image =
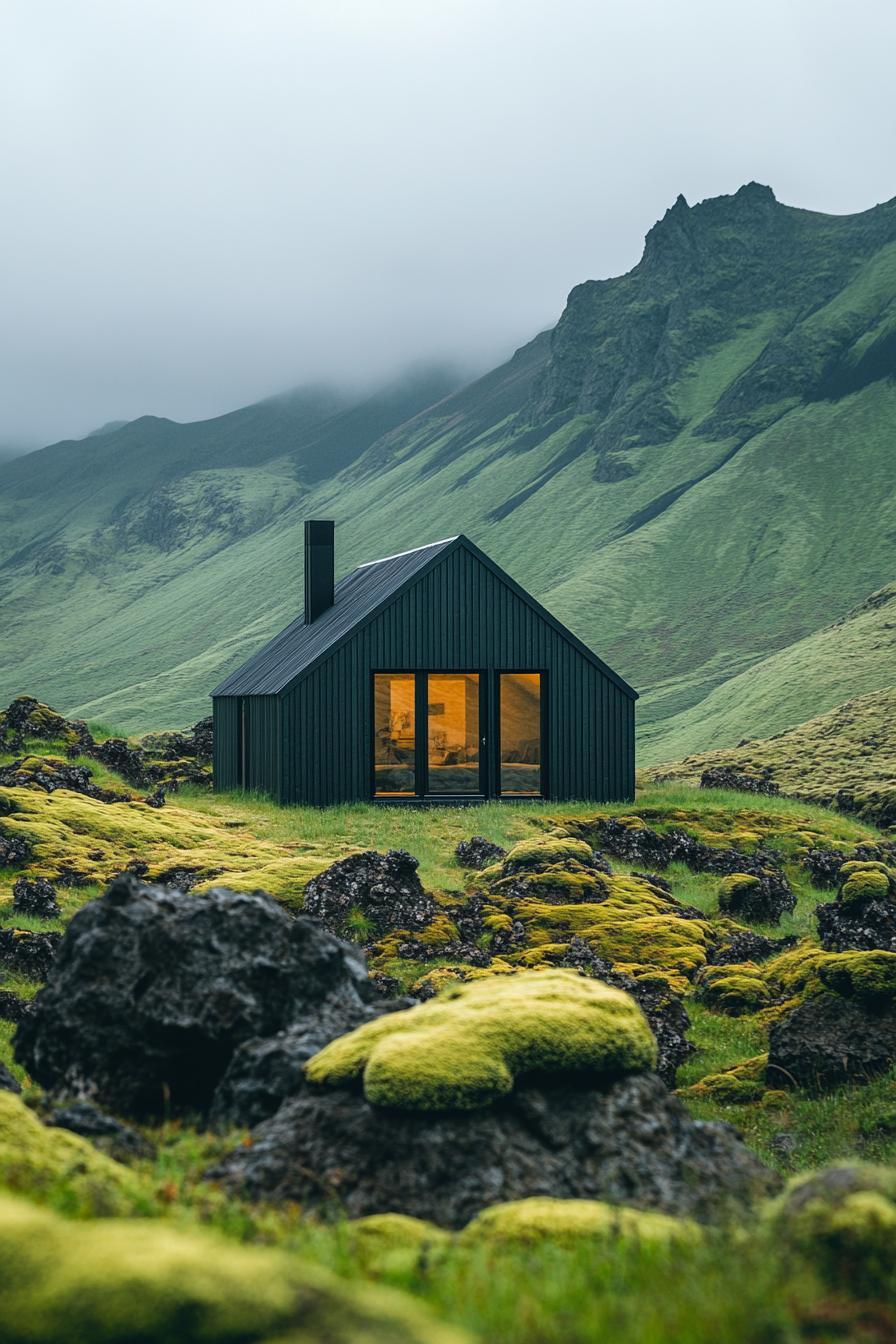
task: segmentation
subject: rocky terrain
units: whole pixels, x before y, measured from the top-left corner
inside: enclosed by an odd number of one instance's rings
[[[780,796],[768,775],[716,765],[705,789],[675,781],[643,790],[634,805],[450,809],[420,815],[355,808],[350,818],[207,793],[208,728],[134,741],[102,734],[25,698],[0,717],[0,1304],[10,1340],[291,1341],[583,1341],[597,1337],[671,1339],[669,1320],[680,1313],[698,1344],[719,1338],[712,1302],[739,1294],[744,1321],[725,1320],[728,1340],[886,1338],[896,1315],[891,1239],[896,1220],[896,839],[860,818]]]

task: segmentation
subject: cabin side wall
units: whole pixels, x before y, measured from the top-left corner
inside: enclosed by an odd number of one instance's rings
[[[372,671],[545,670],[548,707],[548,796],[561,799],[625,800],[634,796],[634,701],[470,553],[461,548],[452,552],[280,700],[280,792],[282,801],[325,804],[371,797]]]
[[[280,702],[276,696],[246,696],[242,697],[216,697],[213,702],[214,738],[214,786],[217,791],[244,788],[280,797],[282,792],[280,775],[281,757]]]

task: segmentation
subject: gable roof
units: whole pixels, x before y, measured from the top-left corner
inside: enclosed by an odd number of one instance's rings
[[[333,605],[309,626],[304,623],[304,612],[217,686],[211,696],[271,695],[283,693],[395,599],[448,552],[463,546],[508,586],[517,597],[533,609],[609,679],[634,700],[638,693],[465,536],[461,535],[360,565],[335,585]]]

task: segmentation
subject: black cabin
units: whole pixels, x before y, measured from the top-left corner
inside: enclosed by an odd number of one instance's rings
[[[334,525],[330,520],[305,523],[305,612],[213,691],[215,788],[261,790],[282,803],[328,804],[368,799],[396,802],[538,798],[625,800],[634,795],[634,705],[637,693],[467,538],[462,535],[361,565],[334,586]]]

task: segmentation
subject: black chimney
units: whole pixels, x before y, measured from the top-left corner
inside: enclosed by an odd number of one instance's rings
[[[306,520],[304,527],[304,560],[305,624],[311,624],[334,604],[334,522],[330,520]]]

